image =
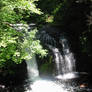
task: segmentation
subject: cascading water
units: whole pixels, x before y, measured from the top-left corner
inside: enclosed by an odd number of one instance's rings
[[[31,59],[32,60],[26,61],[27,65],[28,75],[28,82],[33,81],[32,84],[31,82],[28,88],[25,88],[25,92],[50,92],[48,91],[55,92],[68,92],[65,88],[64,90],[64,85],[63,84],[59,84],[54,81],[53,81],[49,79],[50,80],[40,78],[39,75],[38,67],[37,64],[35,56]],[[59,72],[60,68],[59,70],[60,66],[58,69]],[[57,57],[58,59],[58,56]]]
[[[28,81],[30,84],[28,88],[25,88],[25,92],[50,92],[48,91],[55,92],[68,92],[68,91],[64,89],[64,85],[62,84],[55,83],[54,81],[50,80],[42,79],[39,77],[39,73],[37,64],[35,56],[33,57],[32,58],[32,59],[28,61],[26,61],[27,65],[28,75]],[[30,83],[30,81],[33,81],[33,83]]]
[[[51,49],[55,57],[56,69],[56,76],[57,74],[56,78],[61,79],[69,79],[77,77],[77,75],[75,73],[76,69],[75,64],[75,59],[73,54],[70,50],[67,39],[64,37],[63,36],[60,40],[60,44],[62,45],[62,54],[58,48],[54,47],[51,45],[46,45],[50,48],[48,49]]]
[[[69,48],[67,39],[64,38],[60,40],[60,41],[62,45],[63,53],[65,61],[65,68],[66,66],[64,73],[70,73],[75,72],[76,68],[75,65],[75,61],[73,53],[71,52]]]
[[[56,57],[55,63],[56,61],[56,66],[58,67],[62,67],[58,69],[60,70],[58,70],[59,72],[57,77],[56,75],[56,78],[61,79],[69,79],[74,78],[79,76],[75,75],[76,68],[75,65],[75,59],[73,54],[70,50],[67,39],[64,37],[63,36],[60,40],[60,44],[62,45],[62,50],[63,54],[62,56],[60,52],[58,49],[58,54],[57,56],[56,52],[54,52]],[[57,59],[58,56],[60,59]],[[60,75],[60,73],[61,73],[61,74]]]
[[[37,79],[38,77],[39,79],[39,73],[37,64],[36,57],[34,55],[31,60],[27,60],[26,62],[27,66],[28,77],[28,81],[33,81]]]
[[[57,75],[62,74],[63,73],[65,68],[64,64],[64,60],[63,57],[60,52],[59,49],[50,45],[48,45],[49,49],[51,49],[55,57],[56,69]],[[63,68],[62,69],[62,67],[63,67]]]

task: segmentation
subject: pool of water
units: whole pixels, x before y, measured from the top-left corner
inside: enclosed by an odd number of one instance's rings
[[[16,85],[9,85],[5,87],[6,86],[2,86],[2,89],[0,86],[0,92],[92,92],[92,90],[91,77],[89,77],[89,74],[85,73],[79,73],[79,77],[72,78],[68,79],[59,79],[55,77],[51,76],[53,77],[49,76],[42,76],[38,78],[37,77],[35,81],[31,81],[27,79],[22,83],[20,84],[19,85],[17,80],[16,83]]]

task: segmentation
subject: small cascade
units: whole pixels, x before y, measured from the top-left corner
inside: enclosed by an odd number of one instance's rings
[[[61,53],[58,48],[54,47],[50,45],[48,45],[49,49],[51,49],[55,57],[56,69],[57,75],[62,74],[64,72],[65,68],[64,63],[64,59]],[[63,67],[63,68],[62,69],[62,67]]]
[[[77,77],[76,73],[75,60],[73,53],[71,52],[69,46],[68,42],[66,38],[62,37],[60,40],[60,44],[62,45],[62,54],[61,51],[60,52],[59,48],[57,48],[51,45],[47,45],[49,48],[49,50],[50,48],[53,53],[55,57],[56,69],[56,76],[57,74],[56,78],[61,79],[69,79]]]
[[[39,79],[39,73],[37,64],[36,59],[36,57],[34,55],[31,60],[28,60],[26,61],[28,74],[28,79],[29,81],[33,81],[37,79],[38,77]]]
[[[62,45],[63,54],[65,61],[65,69],[64,73],[71,73],[76,71],[75,60],[73,53],[71,52],[69,47],[68,42],[66,38],[62,38],[60,41],[60,42]]]
[[[71,79],[79,76],[77,75],[76,74],[76,70],[75,63],[75,59],[73,54],[70,50],[68,42],[66,38],[62,37],[60,40],[60,44],[62,45],[62,50],[63,54],[61,56],[61,54],[58,50],[58,52],[60,55],[59,56],[60,58],[58,62],[60,62],[55,65],[58,66],[56,67],[61,66],[61,70],[58,70],[62,72],[61,75],[59,72],[57,77],[56,75],[56,78],[61,79]],[[57,58],[57,57],[55,54],[56,58]],[[57,62],[57,60],[54,61]]]

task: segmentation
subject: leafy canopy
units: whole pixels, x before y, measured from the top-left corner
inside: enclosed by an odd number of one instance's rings
[[[9,63],[10,65],[10,62],[16,63],[17,64],[22,62],[24,58],[25,59],[29,59],[33,56],[32,55],[36,53],[37,54],[46,55],[46,50],[43,50],[41,44],[40,46],[40,41],[36,39],[36,35],[37,29],[32,30],[29,32],[28,32],[26,27],[20,31],[13,27],[17,24],[17,23],[26,25],[28,26],[24,20],[24,18],[28,18],[32,13],[41,14],[41,13],[40,9],[36,8],[35,1],[38,1],[36,0],[0,0],[0,68],[2,68]]]

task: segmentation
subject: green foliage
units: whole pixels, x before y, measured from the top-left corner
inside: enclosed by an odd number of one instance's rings
[[[36,39],[36,35],[35,35],[37,31],[37,29],[32,30],[29,32],[27,32],[27,29],[21,30],[23,31],[18,31],[14,29],[13,25],[16,25],[16,23],[20,23],[22,24],[27,23],[22,19],[24,18],[28,18],[32,13],[41,14],[41,12],[38,8],[37,9],[35,3],[33,2],[38,0],[1,0],[0,3],[0,68],[2,68],[10,66],[15,63],[17,64],[21,63],[24,59],[29,59],[31,58],[33,54],[37,54],[46,55],[46,50],[43,50],[41,44],[40,46],[40,41]]]
[[[11,27],[9,30],[9,28],[5,30],[5,32],[0,31],[1,35],[0,33],[0,67],[4,67],[4,66],[6,63],[7,62],[10,60],[13,61],[18,64],[19,63],[21,63],[23,59],[29,59],[31,58],[33,54],[41,54],[41,56],[42,56],[46,55],[46,51],[42,49],[42,46],[40,45],[40,41],[36,39],[35,35],[37,31],[37,29],[35,29],[29,32],[22,33],[18,32],[15,30],[14,31]]]
[[[25,33],[28,35],[26,37],[24,34],[24,40],[22,44],[21,43],[21,47],[24,54],[25,53],[22,57],[24,59],[29,59],[36,53],[37,54],[41,54],[41,56],[47,55],[46,54],[46,50],[42,50],[42,46],[40,45],[40,41],[36,39],[35,34],[36,36],[37,29],[34,29],[33,31]],[[24,50],[24,48],[25,48],[25,49]]]
[[[5,21],[13,23],[20,22],[20,19],[21,21],[23,17],[27,17],[30,16],[30,13],[34,13],[41,14],[40,10],[36,8],[36,7],[34,3],[35,0],[13,0],[15,1],[11,0],[1,0],[0,3],[0,7],[1,5],[0,10],[0,21],[4,21],[3,22]]]

